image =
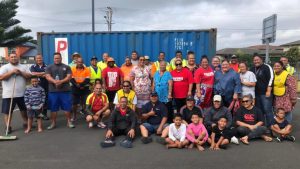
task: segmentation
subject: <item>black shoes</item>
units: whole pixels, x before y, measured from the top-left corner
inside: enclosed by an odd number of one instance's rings
[[[151,137],[142,137],[141,139],[142,143],[147,144],[152,142],[153,141]]]

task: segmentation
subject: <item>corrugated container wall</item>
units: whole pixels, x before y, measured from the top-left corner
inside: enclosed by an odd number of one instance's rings
[[[132,51],[136,50],[139,55],[146,55],[150,56],[151,61],[156,61],[160,51],[166,52],[166,60],[169,61],[175,56],[175,51],[179,50],[182,51],[185,58],[188,51],[194,51],[196,55],[196,62],[199,63],[202,55],[206,55],[211,58],[216,52],[216,29],[209,29],[207,30],[186,30],[164,31],[143,31],[121,32],[99,32],[91,33],[93,32],[48,33],[38,33],[38,41],[39,51],[44,57],[45,62],[49,64],[53,62],[53,52],[58,51],[64,53],[70,64],[72,53],[77,52],[81,54],[87,66],[89,63],[91,57],[96,56],[100,61],[102,58],[102,53],[107,52],[115,58],[117,65],[121,65],[124,61],[126,56],[130,56]],[[60,40],[66,41],[66,43],[59,43]]]

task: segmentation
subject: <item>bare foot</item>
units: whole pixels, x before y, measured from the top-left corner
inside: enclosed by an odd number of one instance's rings
[[[200,151],[204,151],[205,150],[204,147],[203,147],[199,145],[197,145],[198,150]]]
[[[240,138],[241,142],[247,145],[249,145],[248,136],[243,136],[245,137]]]
[[[269,142],[273,141],[272,140],[272,138],[268,136],[264,135],[262,135],[262,139],[263,137],[264,141]]]
[[[28,129],[23,132],[26,134],[28,134],[31,130],[32,129]]]
[[[167,143],[166,147],[168,150],[170,148],[168,144]]]
[[[192,142],[188,147],[188,149],[193,149],[194,148],[194,144]]]
[[[38,132],[42,132],[44,130],[40,128],[39,130],[38,128]]]

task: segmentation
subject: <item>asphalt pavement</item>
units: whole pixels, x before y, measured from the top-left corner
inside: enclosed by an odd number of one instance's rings
[[[0,142],[0,169],[93,169],[97,168],[104,169],[194,169],[228,169],[300,169],[300,127],[299,123],[300,119],[300,105],[299,102],[293,115],[294,132],[293,133],[296,137],[296,142],[287,142],[279,143],[275,142],[267,143],[261,140],[250,141],[250,145],[231,145],[227,150],[211,151],[207,149],[203,152],[200,152],[195,149],[191,150],[183,149],[167,149],[163,146],[155,142],[145,145],[142,144],[139,137],[134,142],[134,147],[131,149],[126,149],[119,146],[119,142],[123,137],[117,138],[117,145],[112,148],[103,149],[98,145],[104,136],[104,129],[95,128],[89,129],[83,119],[76,120],[76,129],[70,129],[66,127],[66,122],[62,112],[59,113],[58,124],[56,129],[39,133],[35,129],[30,133],[25,135],[22,126],[22,121],[18,111],[14,112],[13,121],[13,131],[12,135],[16,135],[18,139],[14,141],[4,141]],[[3,116],[1,113],[0,132],[4,135],[4,129]],[[50,122],[44,120],[44,129],[48,126]]]

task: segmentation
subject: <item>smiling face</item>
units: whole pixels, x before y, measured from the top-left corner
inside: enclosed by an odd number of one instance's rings
[[[191,118],[192,123],[197,124],[200,122],[200,118],[199,115],[193,114]]]
[[[165,72],[166,70],[166,62],[165,61],[161,61],[160,64],[160,68],[161,72]]]
[[[60,54],[55,54],[54,57],[54,64],[61,64],[62,60],[62,58]]]
[[[227,61],[223,61],[221,67],[222,65],[222,72],[228,72],[230,67],[229,62]]]
[[[258,56],[255,56],[253,59],[253,63],[255,67],[258,67],[262,65],[263,64],[263,60]]]
[[[283,68],[281,64],[277,62],[276,62],[273,67],[275,73],[279,73],[282,72]]]
[[[177,117],[174,118],[173,121],[176,126],[180,126],[182,122],[182,118],[177,116]]]
[[[208,59],[207,58],[203,58],[201,62],[201,67],[205,69],[208,68],[209,64]]]
[[[13,65],[17,65],[19,62],[19,58],[15,53],[11,53],[9,56],[9,62]]]
[[[195,55],[194,54],[190,54],[187,56],[188,60],[188,64],[191,65],[195,65]]]
[[[125,61],[125,65],[128,66],[132,65],[131,59],[130,58],[126,58]]]
[[[224,118],[220,118],[218,121],[218,126],[221,128],[225,128],[227,123],[227,120]]]
[[[161,52],[162,53],[159,53],[158,61],[159,59],[159,61],[163,61],[165,58],[165,54]]]
[[[252,102],[251,98],[247,97],[243,97],[242,101],[242,105],[247,109],[251,108],[252,106]]]
[[[239,67],[241,73],[246,73],[247,71],[247,67],[245,63],[241,63],[240,62]]]
[[[176,70],[179,70],[179,72],[182,68],[182,62],[177,60],[178,61],[175,61]]]
[[[139,59],[139,63],[138,61],[139,65],[139,66],[143,67],[145,64],[145,59],[142,55]]]
[[[43,64],[43,59],[42,55],[38,54],[37,56],[36,54],[35,60],[36,64],[40,65]]]
[[[288,58],[285,57],[281,57],[280,60],[284,65],[285,66],[287,66],[288,62]]]
[[[37,87],[39,82],[38,79],[39,78],[32,78],[31,81],[31,83],[33,87]]]
[[[212,64],[214,68],[219,66],[220,64],[220,60],[216,57],[215,56],[212,60]]]
[[[119,102],[120,106],[121,109],[125,109],[127,106],[128,101],[126,97],[122,97]]]

